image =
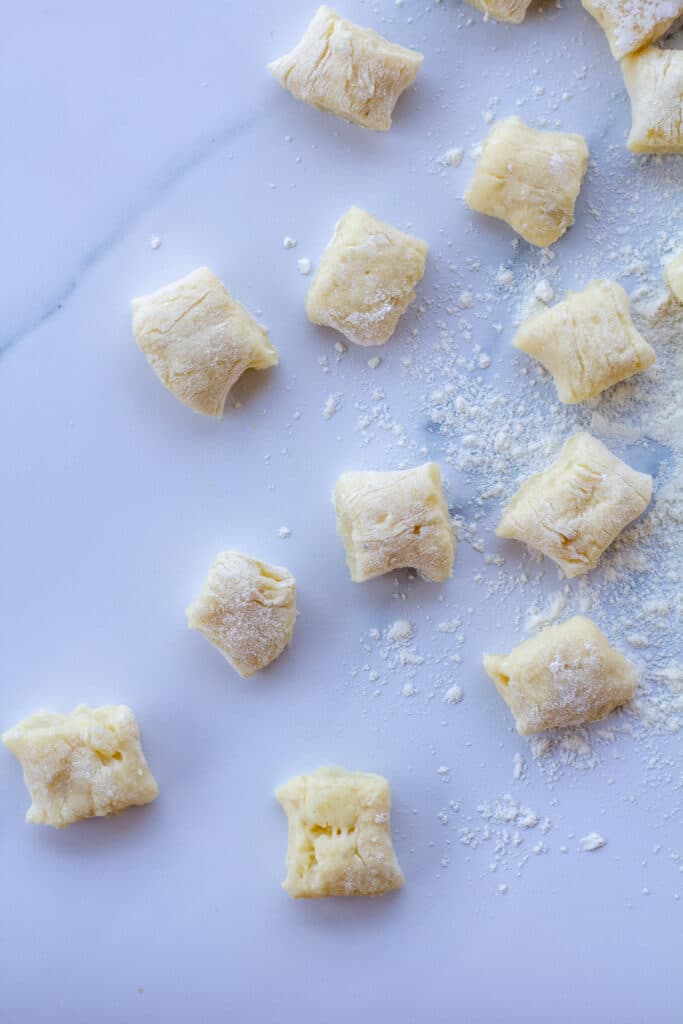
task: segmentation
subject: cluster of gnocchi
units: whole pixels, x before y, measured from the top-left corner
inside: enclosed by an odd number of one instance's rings
[[[58,827],[154,801],[158,790],[142,751],[136,719],[128,706],[80,707],[65,716],[41,710],[5,733],[2,740],[21,762],[32,801],[26,820]],[[389,782],[377,774],[323,768],[285,783],[276,793],[290,824],[285,887],[294,897],[378,894],[402,887],[404,881],[391,842]],[[152,368],[169,391],[196,412],[220,418],[230,390],[246,370],[276,367],[279,356],[266,331],[205,266],[154,293],[132,300],[133,334]],[[552,560],[568,578],[591,572],[618,535],[648,507],[653,479],[627,465],[585,431],[568,439],[555,463],[523,483],[502,514],[497,536],[519,541]],[[335,483],[334,506],[352,582],[362,582],[402,568],[414,569],[427,581],[442,582],[452,575],[457,543],[437,464],[430,462],[406,470],[346,472]],[[637,688],[634,669],[591,620],[578,616],[542,631],[504,655],[484,654],[484,668],[509,707],[521,735],[597,720],[629,701]],[[391,338],[425,271],[428,245],[354,206],[339,219],[306,297],[306,313],[313,323],[333,328],[358,346],[383,345]],[[370,130],[388,131],[397,98],[416,78],[423,56],[349,22],[324,5],[319,9],[295,49],[269,66],[274,77],[297,98]],[[570,227],[589,156],[585,140],[577,134],[537,131],[514,116],[497,123],[487,139],[465,198],[469,208],[503,220],[532,245],[550,246]],[[632,324],[627,294],[617,283],[599,280],[523,324],[514,338],[514,346],[537,360],[552,374],[561,403],[581,403],[652,365],[656,354]],[[276,660],[291,643],[296,620],[296,580],[290,571],[232,549],[217,554],[199,596],[187,609],[187,622],[215,646],[240,676],[249,677]],[[661,50],[652,45],[683,11],[683,0],[661,0],[655,6],[632,0],[582,0],[605,30],[613,56],[621,61],[634,115],[629,145],[635,152],[682,152],[683,53]],[[467,0],[487,15],[517,24],[524,19],[530,0]],[[673,293],[683,302],[683,253],[665,271]]]

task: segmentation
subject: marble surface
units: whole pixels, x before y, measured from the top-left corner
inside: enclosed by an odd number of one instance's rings
[[[348,581],[329,497],[337,473],[349,468],[389,468],[441,449],[419,413],[423,390],[402,377],[402,358],[422,359],[410,336],[420,314],[413,308],[373,372],[366,363],[373,352],[352,348],[339,359],[331,333],[307,324],[302,303],[310,280],[296,271],[301,256],[316,261],[339,214],[354,202],[430,241],[433,255],[421,294],[437,297],[450,260],[463,270],[473,258],[494,267],[511,253],[509,229],[468,215],[461,197],[474,163],[446,169],[437,159],[450,145],[470,149],[486,135],[485,111],[552,119],[585,134],[601,171],[588,177],[573,229],[557,248],[565,288],[578,284],[581,246],[599,230],[595,217],[616,159],[620,175],[634,158],[621,151],[629,117],[621,77],[596,24],[576,5],[532,11],[522,27],[496,26],[454,0],[443,3],[346,0],[345,14],[427,54],[416,88],[403,97],[390,134],[369,134],[297,103],[268,77],[264,64],[294,43],[313,9],[310,3],[235,2],[60,4],[27,0],[5,8],[0,69],[3,142],[0,268],[0,442],[3,471],[2,728],[41,706],[65,711],[80,702],[131,704],[162,794],[153,806],[58,832],[23,825],[27,796],[10,753],[0,752],[0,860],[3,892],[0,981],[4,1014],[13,1022],[339,1022],[347,1020],[493,1022],[680,1019],[681,791],[649,782],[644,749],[622,734],[593,770],[565,770],[553,781],[537,769],[479,664],[494,627],[503,645],[516,642],[515,608],[482,601],[477,551],[461,541],[454,579],[442,588],[390,576],[357,589]],[[383,772],[393,783],[395,846],[407,879],[404,892],[382,900],[293,902],[281,890],[287,827],[271,792],[285,777],[326,763]],[[241,382],[222,422],[209,422],[185,410],[160,386],[131,339],[129,299],[207,263],[269,328],[282,365]],[[258,680],[243,683],[185,622],[183,609],[196,594],[215,551],[233,545],[293,569],[299,580],[299,619],[292,649]],[[551,832],[524,837],[520,854],[496,855],[495,838],[465,846],[459,830],[482,822],[479,806],[507,794],[552,822]],[[413,620],[424,667],[385,674],[378,698],[368,678],[370,627],[384,630],[398,616]],[[657,235],[680,210],[680,172],[668,160],[638,178],[641,197],[651,188],[662,213],[645,227],[642,256],[654,266]],[[450,638],[436,624],[458,614],[469,621],[452,681],[464,687],[462,704],[445,705]],[[404,457],[391,427],[363,433],[357,422],[380,388],[406,435]],[[511,320],[500,335],[475,317],[473,331],[495,360],[508,360]],[[674,780],[680,771],[680,736],[660,740]],[[582,854],[577,839],[594,829],[609,838],[604,851]],[[625,224],[633,196],[624,189],[613,196]],[[437,313],[421,333],[430,349],[438,343]],[[320,415],[329,395],[343,396],[334,418]],[[657,470],[652,450],[634,452],[634,463]],[[512,778],[515,753],[528,761],[524,779]],[[465,516],[471,496],[463,486],[455,504]],[[458,474],[444,466],[452,500]],[[518,259],[523,269],[536,259],[525,247]],[[540,589],[558,586],[549,572]]]

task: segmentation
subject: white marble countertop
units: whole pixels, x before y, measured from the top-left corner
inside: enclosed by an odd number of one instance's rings
[[[417,84],[400,102],[390,134],[369,134],[297,103],[271,80],[264,66],[296,41],[315,5],[301,2],[61,4],[25,0],[5,8],[0,68],[3,141],[0,266],[0,440],[3,470],[2,729],[38,708],[124,702],[134,707],[161,794],[154,806],[57,832],[22,824],[28,800],[14,759],[0,752],[0,863],[3,881],[0,987],[6,1020],[21,1024],[136,1021],[339,1024],[351,1017],[400,1024],[677,1020],[683,996],[680,953],[683,847],[680,735],[590,736],[590,753],[565,746],[548,766],[531,755],[479,665],[482,647],[508,649],[523,636],[523,617],[535,598],[574,605],[580,584],[563,591],[554,569],[526,559],[536,591],[494,586],[520,571],[521,552],[493,538],[498,497],[479,524],[483,550],[505,556],[505,568],[485,562],[467,527],[482,509],[479,482],[447,453],[464,438],[433,431],[429,395],[443,386],[436,354],[447,329],[464,353],[479,345],[493,363],[470,377],[522,406],[530,396],[509,346],[520,295],[547,278],[558,295],[619,265],[629,291],[660,279],[662,252],[680,229],[680,163],[637,160],[623,147],[629,113],[620,73],[596,24],[576,5],[532,11],[522,27],[495,25],[458,1],[344,0],[344,14],[426,54]],[[286,777],[328,763],[381,772],[392,782],[394,840],[408,884],[386,900],[294,902],[281,891],[287,826],[271,792]],[[205,263],[269,329],[282,357],[278,370],[244,379],[220,423],[194,416],[160,386],[131,338],[129,302]],[[342,469],[410,465],[428,455],[442,462],[452,507],[463,523],[454,579],[437,588],[400,575],[355,588],[348,580],[329,496]],[[430,241],[430,264],[417,302],[385,349],[336,351],[332,333],[308,324],[302,306],[310,279],[296,272],[298,258],[318,259],[338,216],[353,202]],[[468,213],[461,198],[474,166],[468,153],[488,132],[488,112],[584,133],[593,158],[572,229],[545,260],[499,224]],[[183,619],[216,550],[233,545],[292,569],[298,577],[300,614],[292,648],[260,678],[244,683]],[[656,439],[616,447],[661,483],[674,455]],[[412,665],[369,635],[401,617],[415,623]],[[503,821],[506,796],[538,816],[538,827],[524,830]],[[596,604],[595,617],[609,634],[621,621],[618,604]],[[672,607],[661,641],[680,660],[680,634]],[[496,293],[496,267],[514,266],[515,297]],[[579,838],[595,830],[609,841],[597,854],[581,853]],[[453,145],[466,150],[461,167],[445,167],[438,158]],[[537,400],[561,418],[550,388],[541,381]],[[453,683],[463,687],[464,701],[451,707],[441,698]],[[470,290],[474,305],[453,310],[450,296]],[[340,407],[327,421],[321,411],[332,394]],[[522,755],[525,771],[514,778],[514,755]],[[642,665],[655,653],[627,651]],[[454,634],[437,627],[458,618]]]

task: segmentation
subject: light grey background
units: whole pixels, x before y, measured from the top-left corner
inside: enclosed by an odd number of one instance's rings
[[[343,13],[427,54],[416,88],[402,99],[390,134],[369,134],[296,103],[269,78],[264,64],[295,43],[314,7],[310,2],[52,4],[34,1],[5,5],[0,53],[2,123],[0,437],[3,473],[2,728],[41,706],[65,711],[79,703],[127,702],[134,708],[161,795],[153,806],[58,832],[22,824],[28,800],[17,763],[0,752],[0,984],[4,1019],[15,1024],[164,1021],[333,1024],[356,1018],[406,1024],[680,1020],[680,796],[676,737],[661,743],[672,759],[667,785],[650,785],[644,752],[624,737],[593,771],[564,771],[552,786],[530,760],[525,781],[512,779],[512,755],[528,750],[480,667],[479,654],[494,633],[502,650],[517,639],[510,602],[485,604],[470,580],[480,561],[462,542],[453,579],[442,588],[391,576],[357,588],[348,579],[329,496],[338,472],[350,468],[395,466],[398,455],[379,430],[363,445],[354,405],[382,387],[398,411],[419,404],[399,373],[415,314],[411,311],[374,372],[366,367],[371,351],[352,348],[335,363],[334,336],[306,323],[302,302],[310,280],[295,271],[298,257],[317,259],[338,216],[354,202],[430,241],[433,259],[422,289],[439,289],[438,262],[476,256],[494,265],[509,253],[510,231],[473,220],[460,199],[474,163],[444,172],[436,158],[451,145],[469,148],[484,137],[488,97],[500,96],[499,114],[516,113],[515,100],[537,81],[557,91],[564,79],[575,87],[561,123],[586,134],[593,152],[624,139],[628,118],[621,77],[594,22],[574,4],[532,12],[521,28],[488,24],[462,4],[345,0]],[[392,781],[394,843],[407,879],[404,892],[381,900],[294,902],[281,891],[287,826],[271,792],[285,777],[327,763],[382,772]],[[266,325],[282,356],[278,370],[246,379],[221,424],[195,417],[161,388],[130,337],[129,300],[206,263]],[[215,551],[229,545],[290,567],[298,577],[300,615],[291,651],[250,684],[237,678],[213,649],[185,627],[183,609],[196,594]],[[491,848],[472,849],[458,842],[458,828],[477,818],[477,804],[507,792],[552,821],[547,855],[531,856],[523,871],[490,872]],[[361,639],[400,616],[416,623],[419,650],[435,656],[417,675],[414,699],[401,694],[409,673],[396,670],[379,698],[373,698]],[[470,608],[460,668],[448,665],[449,638],[436,625]],[[580,252],[593,185],[588,182],[562,253]],[[595,829],[609,838],[604,851],[582,855],[577,838]],[[498,338],[482,323],[482,344],[502,358],[512,329]],[[410,419],[413,441],[440,455],[418,414]],[[451,501],[466,512],[468,493],[446,466]],[[344,407],[327,423],[320,411],[331,393],[344,393]],[[464,687],[465,700],[453,709],[440,700],[453,681]],[[533,121],[547,102],[541,94],[522,113]],[[461,805],[445,827],[437,816],[451,800]],[[628,195],[614,198],[627,218]]]

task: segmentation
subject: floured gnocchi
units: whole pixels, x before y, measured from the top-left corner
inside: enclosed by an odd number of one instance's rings
[[[622,60],[621,66],[631,105],[632,125],[626,144],[633,153],[683,154],[683,51],[651,46]]]
[[[389,42],[376,32],[356,25],[341,17],[328,6],[320,6],[297,46],[289,53],[271,63],[269,69],[280,84],[300,100],[363,127],[378,131],[386,131],[391,127],[393,110],[400,96],[414,81],[423,59],[422,54]]]
[[[440,469],[436,463],[427,463],[414,469],[384,472],[362,471],[342,474],[337,482],[334,494],[337,518],[337,528],[345,544],[347,564],[354,582],[361,582],[397,569],[413,568],[427,581],[443,581],[451,575],[456,546],[455,536],[442,490]]]
[[[513,714],[518,732],[522,735],[530,735],[547,729],[572,726],[601,719],[633,697],[637,684],[634,670],[625,657],[609,643],[606,637],[589,618],[576,616],[561,624],[548,627],[516,647],[507,655],[483,655],[484,668]]]
[[[222,654],[241,676],[249,677],[275,660],[291,642],[296,616],[296,581],[286,568],[272,566],[234,550],[229,550],[221,553],[215,558],[199,597],[186,611],[188,626],[200,631]]]
[[[295,898],[338,896],[376,895],[401,888],[404,880],[392,846],[390,822],[391,800],[389,782],[380,775],[347,771],[341,768],[321,768],[311,775],[295,777],[278,789],[276,795],[288,818],[287,876],[282,886]]]
[[[531,0],[466,0],[471,6],[485,13],[486,16],[502,22],[520,24],[525,18]]]
[[[568,578],[582,575],[594,568],[602,555],[626,526],[641,514],[649,503],[652,492],[652,476],[638,472],[616,457],[599,441],[585,431],[570,438],[565,444],[557,461],[545,471],[529,478],[521,487],[505,510],[496,532],[500,537],[521,541],[556,562]]]
[[[182,402],[194,411],[219,418],[223,412],[228,392],[247,369],[266,369],[277,364],[278,357],[265,329],[254,320],[240,303],[233,299],[217,277],[205,266],[150,295],[133,299],[133,331],[139,346],[162,383]]]
[[[683,303],[683,252],[679,252],[667,265],[665,269],[665,279],[674,296],[679,302]]]
[[[632,324],[628,295],[616,282],[597,280],[580,293],[569,293],[565,300],[533,317],[520,327],[512,341],[515,346],[540,361],[553,377],[559,398],[564,403],[575,404],[595,397],[608,388],[651,366],[655,360],[654,351]]]
[[[468,206],[475,211],[503,220],[527,241],[538,246],[548,246],[559,239],[574,222],[574,207],[588,163],[588,148],[582,136],[570,133],[541,131],[528,127],[519,117],[510,117],[497,123],[486,140],[471,183],[465,195]]]
[[[61,828],[83,819],[117,813],[131,806],[148,804],[158,796],[158,789],[142,751],[137,723],[131,709],[125,705],[94,708],[82,705],[67,715],[40,710],[3,734],[2,741],[20,762],[32,801],[25,821]]]
[[[324,252],[306,299],[306,312],[311,322],[336,329],[354,343],[364,346],[385,344],[393,334],[401,316],[415,298],[415,287],[424,274],[428,247],[426,243],[378,220],[364,211],[353,207],[336,224],[333,238]]]
[[[618,60],[638,50],[662,36],[683,12],[683,0],[582,0],[583,6],[598,22],[605,32],[612,56]]]

